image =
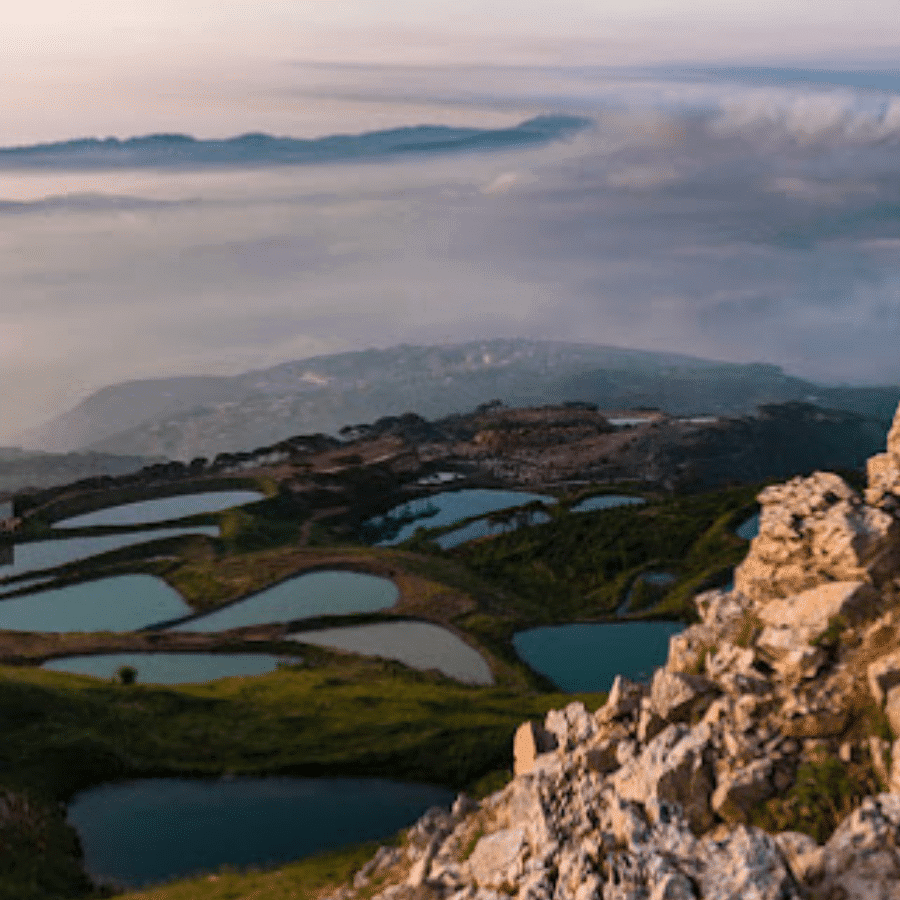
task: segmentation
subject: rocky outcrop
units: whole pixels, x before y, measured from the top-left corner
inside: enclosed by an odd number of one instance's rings
[[[887,438],[887,449],[885,453],[877,454],[869,459],[867,463],[868,486],[865,495],[866,502],[872,506],[876,506],[895,515],[900,509],[900,409],[899,407]]]
[[[752,541],[747,558],[736,568],[734,581],[737,592],[756,602],[793,595],[834,581],[880,583],[898,567],[897,521],[887,512],[869,505],[838,475],[820,472],[806,478],[795,478],[785,484],[768,487],[758,497],[761,506],[759,535]]]
[[[515,775],[508,785],[466,812],[461,799],[449,814],[428,813],[414,828],[402,854],[384,851],[379,863],[387,885],[374,900],[748,900],[900,900],[900,740],[888,740],[883,721],[900,737],[900,547],[897,518],[885,482],[871,483],[865,501],[838,476],[816,473],[763,491],[760,534],[735,576],[735,589],[708,591],[695,598],[700,621],[671,640],[668,660],[647,685],[617,678],[604,705],[592,714],[579,701],[548,713],[543,723],[524,723],[514,736]],[[794,796],[798,804],[793,825],[773,835],[755,826],[766,806]],[[859,784],[881,785],[890,792],[836,797],[830,791],[852,772]],[[900,413],[885,456],[900,466]],[[830,836],[808,827],[822,811],[833,816]],[[855,807],[838,822],[837,806]],[[807,783],[821,770],[823,785]],[[354,889],[346,888],[339,900],[350,900]]]

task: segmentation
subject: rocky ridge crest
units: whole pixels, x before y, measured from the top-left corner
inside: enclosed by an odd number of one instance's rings
[[[900,409],[884,452],[868,462],[869,485],[863,498],[835,474],[819,473],[762,491],[760,531],[735,574],[734,589],[709,591],[695,597],[699,621],[671,640],[668,661],[646,686],[617,677],[606,703],[592,714],[578,701],[519,727],[514,740],[515,776],[507,786],[476,804],[461,794],[450,811],[432,809],[411,828],[402,847],[384,848],[332,900],[371,897],[381,900],[727,900],[900,900],[900,738],[900,652]],[[839,794],[851,775],[852,795]]]

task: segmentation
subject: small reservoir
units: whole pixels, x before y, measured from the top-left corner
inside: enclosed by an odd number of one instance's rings
[[[548,677],[559,689],[568,692],[597,692],[609,690],[616,675],[620,674],[634,680],[648,680],[656,668],[664,664],[667,658],[669,638],[683,630],[684,625],[678,622],[645,621],[639,622],[573,624],[537,628],[517,633],[513,639],[514,648],[521,659],[533,669]]]
[[[60,632],[130,631],[190,614],[191,610],[180,595],[159,578],[143,574],[133,574],[93,580],[58,588],[38,591],[22,596],[0,601],[0,629],[17,631]]]
[[[95,880],[123,887],[136,887],[220,869],[274,866],[322,851],[362,841],[387,838],[412,823],[430,806],[451,804],[455,793],[443,787],[378,779],[240,778],[226,781],[206,781],[183,779],[146,779],[100,786],[77,794],[69,806],[68,821],[76,828],[83,846],[86,870]]]
[[[271,654],[191,652],[132,652],[60,657],[44,663],[42,668],[54,671],[112,679],[122,667],[130,667],[137,671],[136,682],[163,685],[202,683],[222,678],[256,676],[274,671],[280,662],[291,663],[290,659],[282,659]]]
[[[0,564],[0,577],[5,578],[29,572],[49,569],[129,546],[147,543],[167,538],[200,534],[212,537],[219,537],[218,526],[185,526],[181,527],[155,529],[95,536],[73,537],[18,543],[12,546],[12,561],[6,564]]]
[[[203,513],[211,513],[257,501],[265,497],[261,492],[243,490],[206,492],[171,496],[107,507],[58,521],[53,524],[53,528],[77,528],[84,527],[142,525],[184,518]]]
[[[399,595],[396,585],[388,579],[350,571],[317,571],[295,577],[230,605],[172,627],[173,631],[212,632],[259,624],[282,623],[322,615],[337,615],[377,611],[393,606]]]
[[[404,519],[412,516],[414,520],[401,525],[395,535],[378,542],[383,546],[396,545],[410,538],[419,527],[432,528],[448,526],[474,516],[481,516],[538,501],[549,504],[556,503],[556,498],[548,495],[541,495],[524,492],[487,489],[464,489],[456,491],[447,491],[396,506],[384,516],[371,520],[369,524],[378,527],[389,527],[391,519]]]
[[[597,495],[583,500],[571,507],[570,512],[577,513],[589,512],[594,511],[622,506],[643,504],[647,501],[641,497],[622,495]]]
[[[306,643],[397,660],[411,667],[424,670],[435,669],[450,677],[465,683],[485,685],[493,683],[492,673],[484,658],[475,650],[450,631],[434,624],[423,622],[402,621],[351,626],[293,633],[290,638]]]
[[[748,541],[752,540],[759,534],[760,526],[760,514],[757,512],[742,523],[736,530],[736,534],[743,539]]]

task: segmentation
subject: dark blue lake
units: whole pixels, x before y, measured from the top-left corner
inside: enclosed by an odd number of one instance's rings
[[[569,692],[608,691],[617,673],[635,680],[648,680],[656,668],[664,664],[667,658],[669,637],[683,630],[684,625],[677,622],[650,622],[637,622],[574,624],[536,628],[517,633],[512,640],[518,656],[532,668],[549,678],[559,689]]]
[[[240,778],[226,781],[205,781],[181,779],[147,779],[96,787],[76,795],[69,806],[68,820],[78,831],[84,851],[86,869],[95,879],[125,887],[139,886],[227,867],[238,868],[273,866],[352,843],[386,838],[415,821],[428,807],[453,803],[454,792],[438,786],[373,779]]]

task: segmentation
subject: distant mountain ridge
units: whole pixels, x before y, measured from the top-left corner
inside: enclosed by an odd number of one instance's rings
[[[193,377],[134,381],[104,388],[65,414],[19,437],[24,446],[57,451],[81,449],[186,460],[273,444],[294,434],[318,432],[335,433],[344,426],[410,411],[431,419],[469,410],[496,397],[512,407],[586,400],[605,408],[659,407],[674,415],[747,415],[759,405],[800,400],[857,413],[888,422],[900,397],[900,387],[854,388],[825,387],[788,375],[773,365],[724,363],[681,355],[598,345],[507,339],[497,339],[438,346],[406,346],[348,352],[294,361],[231,377]]]
[[[84,138],[33,145],[0,148],[0,168],[61,168],[92,169],[113,168],[300,164],[361,161],[410,154],[439,154],[457,152],[499,150],[541,144],[565,138],[591,124],[592,120],[580,116],[546,115],[530,119],[513,126],[493,129],[437,125],[420,125],[368,132],[356,135],[342,134],[306,139],[253,133],[222,139],[200,139],[184,134],[155,134],[126,138]]]

